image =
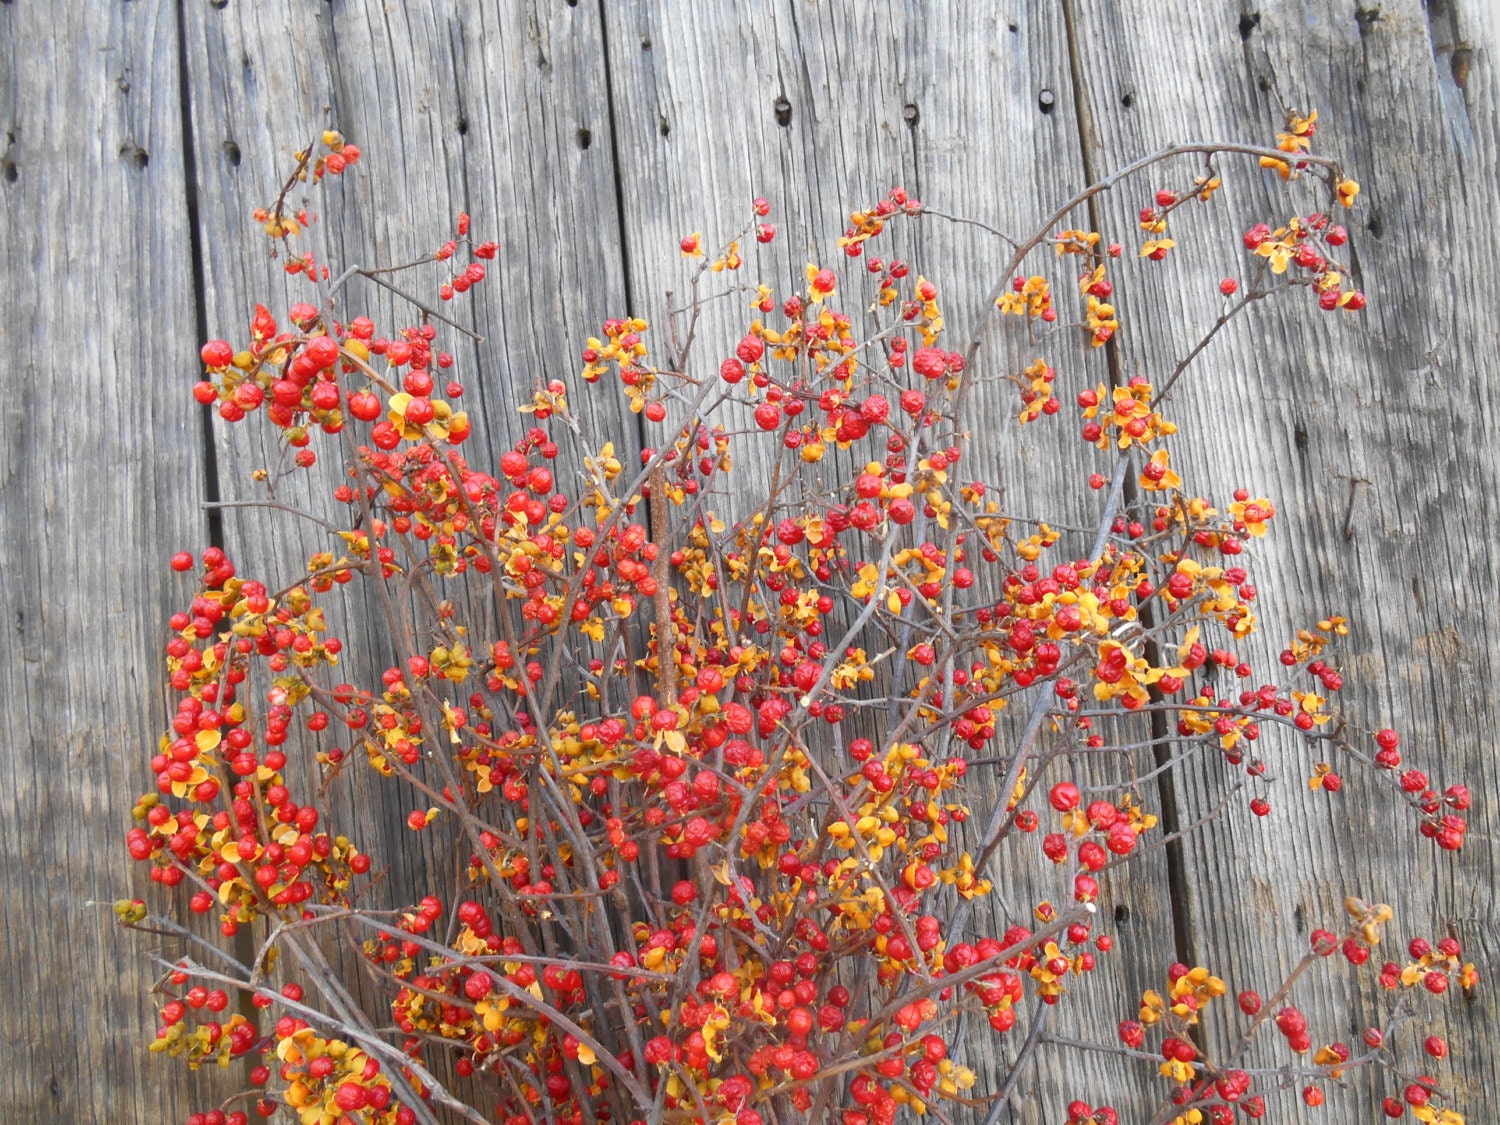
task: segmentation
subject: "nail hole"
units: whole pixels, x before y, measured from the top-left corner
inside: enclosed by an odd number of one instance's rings
[[[1127,92],[1121,96],[1121,103],[1123,107],[1128,108],[1133,107],[1135,100],[1133,92]]]
[[[1038,104],[1042,113],[1049,114],[1053,111],[1056,101],[1054,93],[1049,89],[1043,89],[1040,93],[1038,99]]]
[[[240,147],[232,140],[225,140],[222,147],[226,157],[232,167],[239,167],[242,157]]]
[[[918,106],[914,104],[907,104],[903,110],[903,117],[905,121],[909,126],[914,128],[918,123],[920,118],[920,112]]]
[[[776,121],[779,126],[786,127],[790,125],[792,114],[792,105],[784,96],[777,99],[773,107]]]
[[[665,117],[659,117],[659,133],[661,137],[665,138],[669,136],[671,130],[670,125]]]
[[[149,155],[146,150],[136,144],[128,143],[120,148],[120,156],[138,170],[146,168],[149,162]]]
[[[16,183],[19,177],[17,165],[12,161],[8,159],[0,160],[0,174],[8,185]]]
[[[1261,16],[1257,11],[1252,13],[1243,13],[1238,22],[1238,29],[1241,40],[1246,41],[1260,24]]]
[[[1008,28],[1009,32],[1013,34],[1018,33],[1018,25],[1014,23],[1009,23]]]
[[[1451,58],[1450,68],[1455,84],[1467,94],[1467,83],[1472,63],[1472,51],[1463,47],[1455,46]]]
[[[568,7],[576,7],[579,0],[567,0]]]
[[[228,7],[229,0],[210,0],[210,6],[217,10],[222,10]]]
[[[460,118],[457,123],[457,131],[460,136],[467,136],[469,129],[469,123],[467,118]]]
[[[590,129],[580,127],[576,133],[577,144],[580,150],[586,150],[590,147],[592,139]]]
[[[117,87],[122,94],[129,94],[132,88],[130,81],[123,75],[117,79]]]
[[[652,46],[652,40],[649,38],[643,38],[640,42],[641,50],[651,50]]]
[[[1293,917],[1295,930],[1299,933],[1303,932],[1305,925],[1305,918],[1304,909],[1300,903],[1294,908]]]
[[[1374,237],[1379,238],[1383,237],[1383,223],[1378,213],[1372,213],[1369,218],[1367,224],[1367,229]]]
[[[1124,924],[1129,922],[1131,914],[1128,906],[1122,904],[1116,906],[1114,910],[1114,920],[1116,924]]]

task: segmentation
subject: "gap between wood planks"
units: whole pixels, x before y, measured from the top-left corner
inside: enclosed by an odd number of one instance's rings
[[[619,133],[608,23],[605,0],[598,0],[598,11],[607,121],[609,129],[610,155],[615,198],[620,260],[626,315],[634,319],[638,314],[626,220],[625,189],[619,149]],[[648,448],[648,436],[644,414],[635,414],[636,450]],[[659,532],[652,524],[651,506],[647,504],[646,523],[649,536],[654,543]]]
[[[175,6],[179,95],[183,165],[184,202],[188,232],[194,321],[200,346],[209,339],[206,293],[206,262],[203,249],[198,200],[197,161],[192,123],[191,97],[184,0],[176,0]],[[203,496],[209,505],[218,504],[222,497],[211,405],[200,407]],[[209,546],[224,549],[223,510],[209,506],[204,509]],[[253,935],[246,928],[234,937],[234,957],[248,964],[256,954]],[[260,1013],[247,993],[241,992],[236,1008],[254,1027],[260,1028]]]
[[[191,98],[185,24],[184,0],[175,0],[178,67],[178,88],[183,156],[184,199],[189,239],[189,249],[195,321],[200,347],[209,337],[206,297],[206,271],[201,234],[197,182],[197,164],[192,127]],[[204,497],[211,504],[222,500],[212,419],[212,407],[204,404],[201,408],[201,433]],[[223,549],[222,517],[218,509],[210,508],[206,511],[209,544]]]
[[[1181,835],[1181,818],[1174,775],[1168,766],[1172,757],[1169,723],[1166,711],[1151,711],[1149,718],[1155,761],[1160,772],[1157,783],[1161,807],[1161,827],[1167,838],[1178,837],[1166,845],[1165,855],[1175,957],[1181,964],[1195,965],[1190,905],[1187,895],[1186,861]],[[1097,143],[1077,34],[1075,0],[1062,0],[1072,91],[1085,184],[1097,183],[1100,178],[1093,159]],[[1104,346],[1110,385],[1118,388],[1125,384],[1118,344],[1112,337]],[[1126,473],[1123,498],[1126,505],[1135,505],[1140,494],[1134,477]],[[1086,203],[1090,230],[1100,231],[1097,196],[1091,196]],[[1162,663],[1157,643],[1147,640],[1145,656],[1154,666]],[[1150,607],[1142,607],[1142,617],[1147,628],[1151,627]]]

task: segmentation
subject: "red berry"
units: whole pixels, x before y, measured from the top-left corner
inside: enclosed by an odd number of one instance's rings
[[[930,380],[941,378],[947,373],[947,360],[946,355],[942,350],[932,347],[925,347],[917,350],[912,360],[912,367],[920,375]]]
[[[753,335],[746,335],[736,347],[736,354],[739,359],[746,364],[751,364],[760,360],[764,353],[765,344],[763,340]]]
[[[229,366],[233,362],[234,352],[232,347],[228,342],[221,340],[211,340],[203,346],[200,352],[200,358],[206,367],[216,369]]]
[[[1049,801],[1056,810],[1063,811],[1068,811],[1078,808],[1081,796],[1077,786],[1070,782],[1064,781],[1053,786],[1049,793]]]
[[[364,422],[371,422],[380,416],[382,408],[380,400],[376,395],[367,391],[354,393],[349,396],[348,403],[350,414],[357,419]]]

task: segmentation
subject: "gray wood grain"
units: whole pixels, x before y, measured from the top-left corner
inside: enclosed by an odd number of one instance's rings
[[[1269,86],[1289,105],[1320,112],[1314,150],[1336,156],[1364,188],[1354,210],[1336,217],[1350,226],[1349,258],[1370,305],[1359,315],[1321,313],[1301,291],[1274,308],[1259,306],[1212,344],[1168,411],[1182,425],[1183,475],[1219,500],[1239,484],[1276,499],[1280,514],[1253,562],[1265,609],[1255,662],[1268,679],[1283,674],[1274,657],[1295,630],[1332,611],[1350,616],[1342,706],[1370,728],[1391,724],[1403,734],[1407,762],[1445,785],[1462,779],[1478,794],[1494,792],[1496,763],[1485,733],[1495,721],[1496,668],[1480,627],[1495,562],[1491,396],[1499,374],[1495,328],[1472,295],[1492,288],[1496,150],[1496,40],[1481,5],[1406,3],[1366,6],[1288,3],[1183,5],[1076,3],[1082,78],[1092,119],[1091,158],[1106,170],[1171,141],[1203,136],[1270,137],[1282,120]],[[1187,901],[1193,952],[1238,987],[1273,988],[1305,949],[1308,930],[1339,923],[1346,893],[1392,903],[1391,956],[1400,961],[1408,937],[1458,935],[1485,977],[1493,976],[1496,953],[1494,803],[1477,799],[1466,848],[1454,858],[1417,837],[1412,816],[1360,770],[1336,797],[1307,791],[1311,756],[1274,735],[1262,744],[1276,776],[1272,817],[1261,823],[1242,809],[1189,847],[1188,869],[1216,874],[1174,890]],[[1238,235],[1258,220],[1278,225],[1288,217],[1259,169],[1224,160],[1225,191],[1180,224],[1179,247],[1161,267],[1135,270],[1122,285],[1124,371],[1152,374],[1219,313],[1218,276],[1249,277]],[[1478,1113],[1497,1046],[1492,993],[1433,1005],[1454,1057],[1434,1071]],[[1332,964],[1298,995],[1317,1042],[1354,1038],[1381,1014],[1375,988],[1348,988],[1349,968]],[[1323,1121],[1370,1121],[1393,1084],[1356,1081],[1354,1097],[1331,1090]],[[1182,816],[1192,819],[1215,801],[1226,771],[1207,761],[1185,771]],[[1136,210],[1178,177],[1106,200],[1108,234],[1132,237]],[[1183,65],[1163,66],[1162,44],[1174,43]],[[1404,1056],[1417,1070],[1426,1059],[1410,1038]],[[1146,308],[1182,310],[1180,316],[1142,320]]]
[[[6,914],[0,944],[0,991],[10,1012],[0,1033],[0,1118],[11,1121],[181,1120],[212,1086],[184,1079],[145,1052],[156,1026],[148,953],[174,950],[116,933],[109,904],[116,898],[148,895],[148,880],[122,847],[134,798],[150,786],[147,765],[167,713],[162,655],[167,618],[189,593],[165,565],[172,551],[207,545],[202,512],[202,421],[189,393],[197,359],[189,273],[175,15],[172,3],[143,0],[129,5],[4,5],[0,11],[0,289],[4,437],[0,444],[0,594],[5,628],[0,633],[0,869]]]
[[[780,233],[769,248],[747,252],[742,283],[766,282],[783,298],[806,288],[805,263],[833,267],[845,287],[838,306],[858,316],[867,304],[863,260],[846,260],[835,244],[854,208],[871,206],[898,183],[933,208],[1025,237],[1084,183],[1069,77],[1068,43],[1060,11],[971,5],[833,5],[798,1],[747,5],[732,24],[716,8],[668,3],[608,3],[606,13],[632,289],[639,311],[657,327],[668,290],[680,297],[694,263],[682,264],[677,242],[700,230],[707,248],[718,247],[745,223],[751,198],[766,196]],[[1013,421],[1021,403],[1011,384],[995,380],[979,387],[971,419],[976,436],[960,472],[1003,486],[1013,512],[1087,526],[1097,522],[1102,500],[1085,487],[1091,452],[1061,417],[1023,432]],[[1116,949],[1059,1004],[1049,1026],[1060,1035],[1108,1040],[1143,988],[1158,984],[1171,958],[1173,923],[1161,853],[1137,864],[1102,902],[1100,931],[1116,936]],[[993,237],[929,217],[875,244],[869,254],[903,257],[939,287],[951,349],[961,349],[1010,253]],[[1149,1094],[1137,1068],[1109,1055],[1062,1055],[1044,1046],[1016,1089],[1007,1118],[1025,1123],[1061,1120],[1073,1098],[1114,1105],[1128,1118],[1145,1111]],[[1018,371],[1042,353],[1078,383],[1108,380],[1101,354],[1054,337],[1044,353],[1029,348],[1014,321],[991,330],[979,360],[985,376]],[[1003,851],[993,870],[1004,898],[1024,914],[1044,896],[1059,902],[1057,871],[1040,857],[1040,837],[1031,835]],[[963,1058],[980,1071],[980,1088],[994,1091],[1025,1038],[1030,1011],[1005,1038],[980,1025],[968,1031]],[[730,297],[706,309],[694,371],[712,374],[750,323],[744,304]],[[751,437],[736,447],[737,473],[756,483],[770,478],[778,445]],[[883,443],[871,441],[844,457],[826,457],[833,474],[884,455]],[[1003,933],[1008,923],[997,901],[989,901],[970,924],[980,933]],[[973,782],[973,805],[988,809],[997,777]],[[1014,746],[1021,722],[998,745]],[[1049,251],[1036,257],[1042,270],[1052,269]]]
[[[502,248],[485,281],[447,310],[485,339],[480,345],[441,325],[437,349],[452,352],[476,435],[463,450],[473,466],[491,471],[529,422],[514,409],[540,379],[575,375],[582,343],[606,317],[623,313],[606,98],[596,61],[600,52],[598,12],[555,4],[546,10],[462,4],[316,6],[276,3],[193,8],[186,25],[200,191],[209,326],[213,333],[239,339],[256,300],[307,300],[310,286],[289,286],[248,214],[272,200],[298,149],[325,127],[337,127],[367,155],[323,197],[324,244],[335,269],[416,261],[452,237],[458,212],[471,212],[477,239],[497,238]],[[450,894],[467,855],[438,845],[439,834],[410,832],[405,815],[423,802],[407,784],[376,776],[359,761],[333,796],[332,817],[349,822],[352,837],[389,869],[391,901],[412,901],[435,886]],[[310,551],[330,548],[328,537],[279,513],[240,508],[225,515],[226,548],[250,570],[289,580]],[[375,684],[391,660],[376,599],[357,582],[333,601],[335,627],[349,644],[349,682]],[[277,456],[259,419],[236,427],[216,426],[224,497],[255,498],[248,474]],[[369,314],[386,336],[420,321],[420,313],[361,278],[353,278],[338,298],[346,316]],[[613,435],[623,455],[634,455],[634,418],[614,399],[579,398],[580,412],[591,435]],[[397,285],[432,302],[444,275],[439,265],[395,276]],[[312,495],[295,481],[288,500],[333,515],[329,485]],[[321,470],[344,459],[333,442],[320,443]],[[562,457],[560,475],[578,463]]]
[[[29,1013],[5,1026],[0,1115],[7,1121],[179,1120],[232,1082],[149,1057],[148,946],[113,933],[106,910],[81,904],[147,890],[119,843],[167,706],[158,657],[161,625],[182,590],[162,564],[172,550],[206,545],[203,496],[248,497],[248,472],[275,459],[258,426],[214,427],[212,462],[191,396],[199,329],[193,277],[200,273],[206,334],[240,340],[255,302],[299,299],[247,216],[271,199],[296,149],[329,124],[363,147],[365,162],[320,203],[334,262],[406,262],[441,243],[460,209],[503,246],[488,281],[455,307],[486,342],[447,337],[476,427],[470,457],[491,462],[521,433],[513,396],[539,378],[575,376],[580,345],[606,317],[638,312],[664,342],[666,293],[684,296],[678,239],[699,229],[710,246],[745,223],[753,196],[771,199],[778,241],[747,256],[741,279],[799,289],[805,262],[834,266],[852,294],[859,276],[833,246],[851,207],[871,204],[898,182],[935,208],[1021,234],[1087,181],[1173,140],[1269,138],[1280,120],[1274,97],[1320,112],[1317,150],[1335,153],[1363,186],[1348,249],[1370,307],[1359,316],[1321,314],[1303,294],[1253,311],[1218,337],[1172,400],[1183,477],[1219,499],[1239,483],[1278,500],[1279,514],[1253,560],[1264,607],[1256,664],[1270,670],[1288,632],[1332,610],[1351,617],[1344,701],[1350,712],[1402,730],[1409,762],[1478,796],[1464,853],[1440,857],[1386,792],[1353,771],[1339,796],[1306,793],[1307,754],[1267,735],[1275,813],[1264,823],[1240,809],[1187,847],[1186,866],[1225,877],[1172,886],[1160,855],[1138,864],[1101,904],[1116,951],[1055,1010],[1058,1033],[1105,1041],[1183,944],[1237,987],[1272,987],[1351,890],[1395,905],[1394,940],[1456,932],[1487,978],[1497,966],[1495,763],[1484,738],[1496,721],[1494,660],[1482,640],[1494,551],[1496,330],[1488,314],[1498,181],[1496,31],[1480,0],[1146,4],[1131,0],[1068,0],[1062,5],[754,0],[734,7],[659,0],[505,4],[197,0],[49,5],[0,3],[0,189],[6,441],[0,447],[0,596],[5,604],[0,869],[9,908],[0,990]],[[1283,217],[1260,171],[1225,159],[1226,189],[1185,219],[1167,263],[1121,263],[1120,371],[1159,374],[1219,315],[1218,277],[1247,275],[1239,232]],[[1096,464],[1063,417],[1016,434],[1014,389],[986,383],[976,411],[987,427],[964,472],[1002,485],[1012,511],[1086,525],[1099,501],[1076,485]],[[1008,1109],[1014,1122],[1057,1122],[1074,1096],[1143,1121],[1165,1087],[1148,1066],[1042,1048]],[[415,796],[358,768],[334,803],[362,845],[389,864],[393,900],[451,880],[456,857],[403,827]],[[1005,258],[985,234],[927,219],[897,228],[887,248],[939,283],[953,341],[965,334]],[[245,573],[288,580],[323,537],[286,519],[240,508],[223,516],[224,543]],[[1455,1057],[1439,1071],[1477,1114],[1500,1043],[1489,992],[1438,1007]],[[1318,1038],[1354,1040],[1380,999],[1333,966],[1301,998]],[[635,453],[638,422],[606,385],[573,397],[593,438]],[[374,614],[355,589],[334,619],[355,652],[348,678],[374,678],[388,656],[368,646]],[[696,361],[711,372],[749,319],[738,296],[708,306]],[[1175,812],[1190,821],[1218,802],[1224,770],[1202,761],[1182,770]],[[1025,906],[1056,876],[1023,847],[996,874],[1004,898]],[[1149,179],[1100,200],[1103,233],[1133,246],[1136,211],[1158,184]],[[1049,346],[1064,397],[1108,377],[1102,352]],[[1008,325],[985,338],[985,373],[1016,372],[1038,354]],[[1021,1029],[997,1044],[977,1030],[963,1046],[987,1086],[1020,1044]],[[1371,1120],[1381,1093],[1358,1081],[1319,1113],[1330,1124]],[[391,326],[417,316],[357,279],[344,306]],[[768,477],[772,451],[751,441],[736,451],[741,481]],[[332,501],[292,482],[284,498],[326,512]]]

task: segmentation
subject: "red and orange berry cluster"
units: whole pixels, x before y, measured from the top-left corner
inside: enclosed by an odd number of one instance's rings
[[[1459,849],[1470,794],[1405,764],[1394,730],[1365,731],[1331,706],[1344,681],[1332,651],[1349,626],[1334,616],[1299,634],[1280,659],[1295,688],[1255,671],[1246,641],[1259,628],[1248,546],[1268,532],[1278,505],[1243,488],[1218,501],[1190,493],[1172,464],[1162,376],[1089,383],[1067,341],[1104,347],[1121,331],[1116,290],[1172,251],[1169,216],[1221,186],[1210,146],[1207,171],[1143,209],[1137,260],[1093,230],[1060,229],[1020,242],[993,312],[1022,319],[1032,360],[1015,374],[1025,424],[1077,407],[1079,432],[1104,460],[1085,482],[1108,497],[1096,530],[1083,535],[1016,518],[972,465],[976,350],[950,348],[937,284],[879,249],[893,224],[934,221],[901,189],[851,216],[840,246],[867,276],[812,264],[783,297],[759,284],[745,323],[716,355],[657,361],[647,319],[611,317],[581,351],[582,383],[616,382],[649,435],[590,445],[563,378],[517,394],[528,428],[496,458],[477,441],[432,315],[387,331],[330,303],[255,309],[244,346],[209,341],[196,398],[230,425],[263,414],[293,455],[256,481],[336,465],[326,542],[288,586],[246,578],[218,546],[170,560],[197,583],[163,645],[176,705],[126,841],[131,855],[229,938],[249,931],[261,945],[255,964],[176,962],[163,979],[157,1050],[198,1064],[250,1056],[254,1113],[286,1107],[305,1125],[408,1125],[465,1102],[473,1120],[769,1122],[793,1113],[868,1125],[980,1103],[972,1045],[958,1034],[972,1017],[1001,1036],[1066,1001],[1114,944],[1095,907],[1116,867],[1162,846],[1155,790],[1124,765],[1106,782],[1079,767],[1171,742],[1175,761],[1211,754],[1243,776],[1253,815],[1269,815],[1270,754],[1336,800],[1354,768],[1389,781],[1423,836]],[[1348,932],[1317,931],[1307,961],[1277,993],[1274,1020],[1255,992],[1239,992],[1243,1040],[1211,1052],[1198,1016],[1231,988],[1206,968],[1175,965],[1117,1032],[1125,1051],[1156,1063],[1175,1122],[1218,1124],[1261,1117],[1288,1073],[1240,1066],[1245,1044],[1269,1019],[1314,1106],[1347,1070],[1402,1075],[1391,1037],[1418,999],[1478,983],[1451,938],[1376,968],[1398,1005],[1358,1055],[1337,1041],[1321,1047],[1288,993],[1311,964],[1339,950],[1351,972],[1369,963],[1390,908],[1350,899]],[[402,788],[412,831],[450,834],[464,889],[390,904],[353,819],[330,797],[359,759]],[[1330,255],[1348,235],[1317,212],[1247,233],[1255,274],[1243,302],[1307,284],[1326,308],[1363,305]],[[359,151],[330,133],[260,220],[286,256],[314,281],[328,271],[291,247],[313,215],[285,210],[289,191],[354,165]],[[360,685],[330,624],[347,585],[367,592],[384,667]],[[974,908],[994,892],[996,861],[1051,860],[1010,928],[987,935]],[[711,254],[698,233],[680,240],[698,288],[776,236],[758,199],[743,230]],[[500,248],[471,238],[466,214],[439,250],[441,302],[475,289]],[[1341,206],[1358,190],[1307,148],[1312,119],[1295,118],[1270,161],[1288,180],[1323,179]],[[324,962],[313,933],[350,940],[388,1007],[372,1021]],[[1462,1121],[1429,1076],[1384,1103],[1441,1125]],[[1114,1125],[1119,1113],[1090,1099],[1065,1106],[1068,1125]],[[1077,289],[1027,256],[1050,245],[1076,272]],[[126,925],[169,927],[137,900],[116,905]],[[268,1027],[230,1010],[233,988],[270,1010]],[[244,1108],[195,1114],[190,1125],[244,1125]],[[1166,734],[1137,742],[1145,713],[1161,713]]]

